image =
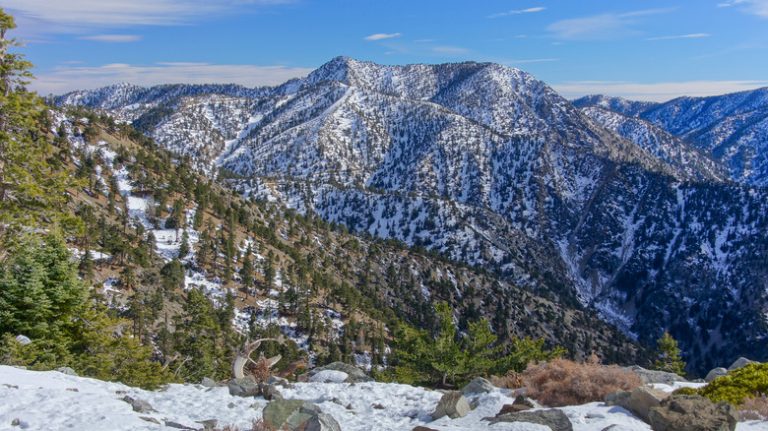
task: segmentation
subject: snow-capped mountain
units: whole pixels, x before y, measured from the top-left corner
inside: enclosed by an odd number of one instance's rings
[[[387,66],[338,57],[307,76],[270,89],[193,86],[169,86],[147,89],[124,88],[64,95],[58,102],[102,108],[133,121],[167,147],[193,156],[206,166],[218,165],[224,179],[242,194],[279,201],[303,211],[312,211],[355,232],[404,241],[492,271],[530,289],[572,304],[578,302],[598,308],[605,318],[649,345],[667,328],[680,340],[693,369],[702,370],[742,355],[765,357],[766,322],[768,275],[768,193],[763,189],[725,183],[719,165],[650,123],[593,109],[580,110],[545,84],[522,71],[488,63]],[[655,106],[602,101],[608,107],[625,106],[628,114]]]
[[[620,99],[597,96],[586,97],[574,102],[578,107],[599,106],[630,117],[637,117],[648,121],[691,144],[726,166],[733,180],[747,184],[763,186],[768,185],[768,87],[760,89],[718,96],[694,98],[690,97],[681,97],[662,104],[651,104],[644,102],[631,102]]]

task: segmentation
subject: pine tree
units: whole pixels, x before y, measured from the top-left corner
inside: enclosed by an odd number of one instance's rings
[[[660,339],[657,342],[657,359],[654,364],[654,368],[658,370],[674,373],[683,376],[685,373],[685,363],[681,358],[681,353],[676,340],[666,330]]]
[[[253,286],[254,282],[254,278],[253,274],[254,270],[252,262],[251,257],[253,253],[252,246],[249,244],[245,253],[242,260],[242,264],[240,272],[241,280],[242,284],[245,289],[247,299],[250,290]]]
[[[187,229],[184,229],[182,234],[180,247],[179,250],[179,259],[183,259],[189,254],[190,250],[189,239],[189,235]]]

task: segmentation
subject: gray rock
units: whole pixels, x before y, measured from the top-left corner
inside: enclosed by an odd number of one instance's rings
[[[631,396],[631,392],[627,391],[618,391],[616,392],[610,393],[605,396],[604,399],[605,404],[609,406],[621,405],[622,403],[626,403],[630,396]]]
[[[448,416],[449,418],[454,419],[466,416],[471,410],[469,403],[460,391],[449,391],[444,394],[440,400],[435,410],[432,414],[432,418],[436,420],[444,416]]]
[[[338,422],[331,416],[327,414],[321,413],[309,419],[303,427],[303,431],[341,431],[341,428]]]
[[[709,372],[706,376],[704,380],[708,383],[714,380],[719,377],[727,375],[728,371],[727,369],[720,367],[710,370]]]
[[[203,425],[203,429],[206,431],[210,431],[215,430],[218,424],[218,420],[216,419],[209,419],[207,420],[199,421],[195,422]]]
[[[639,418],[647,423],[649,422],[649,416],[651,408],[659,407],[662,401],[668,397],[668,394],[648,387],[638,387],[633,390],[628,397],[619,397],[616,404],[630,411]]]
[[[56,371],[66,375],[74,376],[78,376],[78,375],[72,368],[68,367],[60,367],[55,369],[55,371]]]
[[[140,399],[136,398],[136,399],[126,395],[121,399],[132,406],[133,411],[140,413],[150,413],[156,411],[147,401]]]
[[[352,365],[341,362],[335,362],[321,367],[315,368],[308,373],[308,377],[311,378],[316,374],[322,371],[338,371],[346,373],[348,375],[344,383],[353,383],[370,382],[374,380],[370,377],[361,369]]]
[[[28,337],[24,335],[19,335],[15,337],[15,339],[19,344],[23,345],[27,345],[33,342],[32,341],[29,337]]]
[[[153,423],[158,425],[162,425],[160,421],[157,419],[152,417],[144,416],[139,416],[140,419],[145,421],[148,422]]]
[[[736,429],[737,419],[736,412],[732,406],[726,403],[715,404],[702,396],[694,395],[672,395],[661,403],[659,407],[652,408],[649,415],[651,427],[654,431],[732,431]]]
[[[209,377],[204,377],[199,384],[205,387],[210,388],[217,387],[218,383],[212,379],[208,378]]]
[[[248,376],[240,379],[233,379],[228,382],[229,395],[243,397],[251,397],[261,395],[260,387],[253,377]]]
[[[758,363],[755,361],[753,361],[743,357],[741,357],[732,363],[730,367],[728,367],[728,371],[732,371],[753,363]]]
[[[165,426],[171,428],[186,430],[197,430],[193,427],[189,426],[172,421],[165,420],[164,423]]]
[[[685,378],[674,373],[654,370],[648,370],[636,365],[625,369],[635,372],[645,384],[664,384],[671,385],[675,382],[687,382]]]
[[[317,405],[304,401],[291,399],[293,400],[272,400],[263,410],[262,415],[266,424],[276,429],[286,429],[290,431],[300,430],[308,421],[322,413]]]
[[[553,431],[573,431],[572,425],[566,414],[557,409],[549,409],[547,410],[526,411],[517,413],[511,413],[498,416],[494,418],[484,418],[493,424],[501,422],[506,422],[510,423],[517,422],[532,423],[547,426]]]
[[[294,387],[294,385],[292,384],[286,379],[280,377],[274,376],[270,376],[266,383],[270,385],[281,386],[285,388],[289,388],[289,389]]]
[[[525,411],[534,408],[534,404],[524,396],[518,395],[512,404],[507,404],[503,405],[497,416]]]
[[[475,394],[479,394],[492,392],[496,388],[487,379],[480,377],[476,377],[471,381],[461,390],[462,394],[466,395]]]
[[[260,387],[260,392],[263,397],[267,400],[279,400],[283,399],[283,397],[279,390],[277,385],[266,384],[262,384]]]
[[[636,431],[636,428],[626,427],[628,426],[615,424],[604,428],[600,431]]]

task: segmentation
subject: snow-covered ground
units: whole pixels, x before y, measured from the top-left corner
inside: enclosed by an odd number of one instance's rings
[[[150,430],[173,429],[164,424],[170,422],[201,429],[200,421],[217,419],[219,426],[230,425],[246,428],[253,420],[261,417],[261,411],[268,402],[260,398],[231,397],[226,387],[208,388],[198,385],[170,385],[161,391],[145,391],[120,384],[66,375],[55,371],[35,372],[0,365],[0,430],[119,430]],[[482,418],[495,415],[503,405],[514,402],[509,391],[499,390],[479,396],[479,406],[466,417],[452,420],[445,417],[431,423],[430,416],[441,396],[439,392],[406,385],[377,383],[346,384],[342,383],[297,383],[293,389],[280,389],[285,398],[309,400],[336,419],[344,431],[378,431],[410,430],[419,425],[442,431],[492,430],[497,431],[548,431],[547,427],[524,423],[490,425]],[[615,424],[629,431],[651,430],[649,426],[619,407],[608,407],[599,402],[562,408],[571,420],[575,431],[598,431]],[[148,402],[157,411],[148,413],[137,413],[122,399],[125,395]],[[738,423],[737,431],[768,430],[767,422]]]

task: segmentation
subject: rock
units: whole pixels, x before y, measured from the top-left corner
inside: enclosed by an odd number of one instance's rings
[[[422,426],[418,426],[414,428],[413,427],[412,431],[438,431],[427,427]]]
[[[600,431],[636,431],[636,428],[630,427],[623,425],[614,424],[604,428]]]
[[[160,421],[155,418],[146,416],[139,416],[140,419],[146,421],[146,422],[150,422],[158,425],[162,425]]]
[[[371,406],[374,409],[380,410],[384,410],[385,408],[382,404],[378,403],[376,403]]]
[[[494,424],[504,422],[510,423],[517,422],[521,422],[537,424],[547,426],[553,431],[573,431],[572,425],[566,414],[560,410],[555,409],[527,411],[502,415],[494,418],[484,418]]]
[[[331,416],[327,414],[321,413],[309,419],[303,426],[302,431],[341,431],[341,428],[338,422]]]
[[[266,384],[260,384],[260,392],[263,397],[267,400],[280,400],[284,398],[276,385]]]
[[[732,431],[736,430],[737,417],[734,408],[726,403],[715,404],[702,396],[694,395],[672,395],[661,403],[659,407],[652,408],[649,415],[651,427],[654,431]]]
[[[462,394],[466,395],[475,394],[487,393],[492,391],[496,388],[486,379],[481,377],[476,377],[461,390]]]
[[[11,426],[16,427],[18,427],[22,429],[26,429],[30,427],[28,423],[17,418],[16,418],[11,421]]]
[[[335,371],[340,371],[346,373],[348,376],[344,383],[353,383],[370,382],[374,380],[370,377],[361,369],[352,365],[346,364],[342,362],[333,362],[333,363],[313,369],[307,374],[310,379],[316,374],[326,370]]]
[[[626,369],[635,372],[645,384],[664,384],[671,385],[675,382],[686,382],[686,379],[674,373],[654,370],[648,370],[636,365],[634,366],[624,368]]]
[[[294,387],[288,380],[280,377],[274,376],[270,376],[266,383],[270,385],[277,386],[281,386],[285,388],[289,388],[289,389]]]
[[[167,421],[167,420],[163,422],[166,427],[179,429],[186,430],[195,430],[195,428],[172,421]]]
[[[501,415],[529,410],[534,407],[534,404],[529,400],[523,396],[518,395],[512,404],[505,404],[497,415],[497,417]]]
[[[628,410],[645,422],[649,423],[649,413],[652,408],[660,406],[662,401],[668,397],[667,393],[647,387],[638,387],[633,390],[628,397],[622,397],[618,399],[616,404]]]
[[[135,399],[127,395],[121,399],[132,406],[133,411],[140,413],[150,413],[156,411],[147,401],[140,399]]]
[[[460,391],[449,391],[442,396],[435,410],[432,414],[432,418],[436,420],[444,416],[448,416],[449,418],[454,419],[466,416],[471,410],[469,403]]]
[[[263,418],[266,424],[276,429],[286,429],[289,431],[294,431],[302,429],[311,419],[316,417],[322,413],[317,405],[301,400],[272,400],[264,409],[262,413]]]
[[[704,380],[708,383],[719,377],[726,375],[727,375],[728,371],[727,369],[720,367],[713,369],[709,371]]]
[[[755,361],[753,361],[743,357],[741,357],[734,361],[731,365],[727,370],[732,371],[753,363],[758,363]]]
[[[631,395],[631,392],[627,391],[618,391],[616,392],[610,393],[605,396],[604,399],[605,404],[609,406],[621,405],[622,403],[626,403],[628,399]]]
[[[229,395],[243,397],[251,397],[260,395],[261,393],[259,385],[252,376],[239,379],[233,379],[228,382]]]
[[[343,371],[329,370],[323,370],[316,373],[309,378],[309,382],[316,383],[344,383],[348,381],[349,375]]]
[[[207,388],[211,388],[219,386],[218,385],[218,383],[212,379],[208,378],[209,377],[204,377],[199,384]]]
[[[56,371],[66,375],[74,376],[78,376],[78,375],[72,368],[68,367],[60,367],[55,369],[55,371]]]
[[[24,335],[19,335],[15,337],[15,339],[19,344],[23,345],[27,345],[33,342],[32,341],[29,337],[28,337]]]
[[[200,421],[195,422],[203,425],[205,431],[210,431],[215,430],[218,424],[218,420],[216,419],[210,419],[206,420]]]

